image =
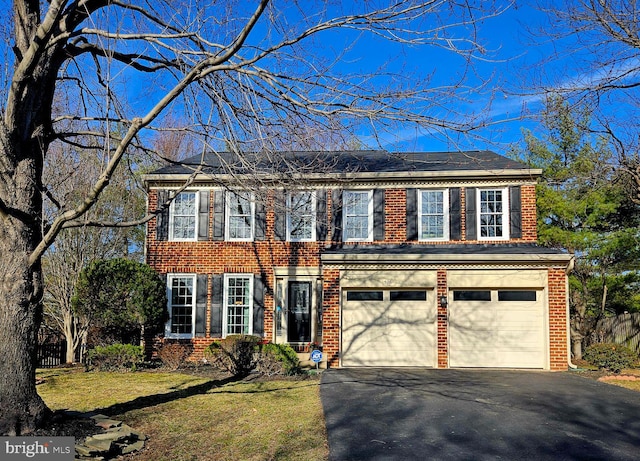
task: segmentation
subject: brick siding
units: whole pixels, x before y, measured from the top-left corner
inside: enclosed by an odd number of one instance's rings
[[[549,320],[548,318],[549,328],[550,369],[558,371],[566,370],[568,365],[567,311],[566,277],[564,268],[552,268],[548,270],[548,276]]]
[[[322,271],[323,295],[323,319],[322,338],[324,353],[330,366],[338,366],[340,362],[340,302],[339,269],[321,267],[321,254],[326,245],[330,243],[332,215],[331,191],[327,190],[327,242],[285,242],[274,239],[274,193],[267,193],[266,237],[264,241],[243,242],[205,241],[184,242],[158,241],[156,237],[156,218],[152,219],[147,225],[146,255],[148,263],[160,273],[184,273],[207,274],[211,284],[211,275],[229,273],[262,274],[266,285],[265,296],[264,338],[271,340],[274,336],[274,301],[275,267],[292,267],[315,268]],[[566,369],[567,359],[565,268],[549,269],[549,339],[551,355],[550,366],[552,370]],[[406,235],[407,219],[406,215],[407,199],[406,189],[401,187],[385,189],[385,232],[383,241],[360,243],[358,245],[377,244],[402,244],[423,245],[425,242],[407,242]],[[494,243],[531,243],[537,240],[536,223],[535,184],[523,184],[521,190],[522,238]],[[446,309],[441,308],[438,303],[437,367],[444,368],[448,366],[448,341],[446,323]],[[209,331],[211,299],[208,298],[206,332],[204,337],[193,338],[192,360],[200,360],[205,347],[214,340]],[[446,266],[438,269],[437,295],[447,295]],[[466,226],[465,213],[461,213],[461,242],[440,242],[473,244],[479,242],[466,240]],[[148,198],[150,211],[155,211],[157,204],[157,189],[150,189]],[[213,198],[210,194],[209,229],[213,227]],[[461,204],[465,203],[465,188],[461,188]]]

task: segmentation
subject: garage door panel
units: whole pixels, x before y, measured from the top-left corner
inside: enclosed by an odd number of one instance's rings
[[[523,368],[543,368],[545,364],[544,307],[543,290],[536,290],[535,301],[498,301],[498,290],[492,289],[491,301],[480,302],[472,301],[453,301],[449,308],[449,362],[451,367],[500,367]],[[509,288],[505,285],[499,289]]]
[[[456,306],[455,314],[455,318],[450,319],[451,321],[455,321],[456,326],[460,328],[466,328],[473,329],[486,324],[492,324],[495,320],[495,313],[491,310],[474,308],[460,307]]]
[[[493,332],[487,331],[473,331],[475,332],[470,332],[455,339],[455,347],[450,348],[454,351],[467,351],[474,350],[478,349],[478,345],[482,345],[492,341],[493,337]]]
[[[496,351],[495,356],[496,361],[494,365],[488,365],[494,367],[526,368],[541,368],[540,364],[536,357],[537,349],[533,349],[531,350],[520,350],[516,351],[512,350]]]
[[[427,295],[426,300],[418,301],[410,300],[390,301],[389,290],[385,290],[385,301],[349,301],[347,296],[343,296],[342,319],[342,366],[435,366],[436,328],[435,297]]]
[[[356,355],[352,354],[345,360],[343,360],[343,366],[348,367],[433,367],[433,361],[424,355],[420,355],[416,356],[414,352],[410,351],[391,351],[387,350],[385,354],[381,354],[377,356],[368,355],[365,357],[361,355]]]

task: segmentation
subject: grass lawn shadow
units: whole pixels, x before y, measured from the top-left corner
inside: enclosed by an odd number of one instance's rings
[[[225,379],[214,379],[182,389],[177,390],[166,393],[161,393],[139,397],[127,402],[117,403],[108,407],[98,408],[93,411],[104,414],[108,416],[113,416],[123,414],[130,411],[142,409],[198,395],[205,394],[214,388],[223,386],[230,383],[242,380],[242,377],[233,377],[223,378]]]

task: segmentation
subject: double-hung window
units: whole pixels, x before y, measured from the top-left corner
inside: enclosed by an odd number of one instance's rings
[[[198,196],[198,191],[184,191],[177,194],[172,201],[170,207],[169,232],[170,240],[181,241],[189,241],[197,239]]]
[[[253,304],[253,276],[247,275],[236,275],[230,274],[225,276],[224,283],[224,323],[223,327],[225,335],[238,334],[253,334],[252,318]]]
[[[478,195],[478,218],[479,240],[503,240],[509,238],[509,219],[508,188],[500,189],[480,189]]]
[[[354,191],[345,190],[343,194],[343,237],[345,241],[369,241],[373,240],[373,191]]]
[[[253,198],[253,194],[246,192],[228,192],[226,200],[226,240],[235,241],[249,241],[253,240],[254,234],[254,222],[255,204]]]
[[[449,239],[449,195],[447,190],[421,190],[418,195],[418,208],[419,212],[418,227],[419,240],[427,241],[428,240],[435,240],[440,241]]]
[[[165,329],[165,336],[172,338],[192,338],[194,331],[194,317],[196,298],[196,276],[192,274],[169,274],[167,277],[167,292],[169,319],[166,324]]]
[[[291,192],[288,197],[287,210],[288,210],[287,221],[287,237],[289,241],[315,241],[316,237],[316,205],[315,194],[311,191]]]

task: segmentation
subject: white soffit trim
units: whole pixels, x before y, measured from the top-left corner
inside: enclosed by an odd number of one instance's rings
[[[470,263],[479,264],[503,264],[508,263],[531,264],[558,264],[571,267],[574,257],[569,254],[507,254],[503,253],[491,254],[402,254],[377,253],[371,254],[327,253],[321,255],[322,262],[326,264],[355,263],[372,263],[387,264],[391,263],[402,264],[421,263],[466,264]]]

